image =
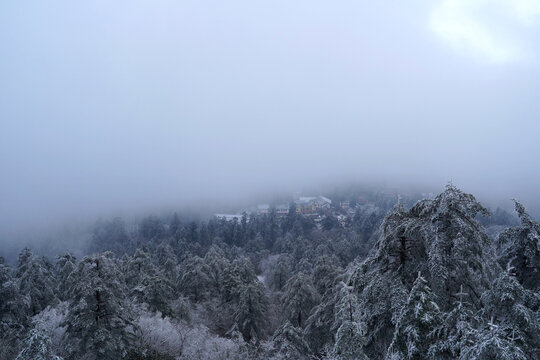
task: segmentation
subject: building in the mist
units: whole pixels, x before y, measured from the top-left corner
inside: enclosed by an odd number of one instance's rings
[[[350,208],[350,201],[346,200],[347,201],[341,201],[340,203],[340,207],[344,210],[349,210]]]
[[[257,206],[257,213],[262,215],[267,214],[269,214],[270,210],[270,205],[268,204],[260,204],[258,205]]]
[[[269,214],[272,209],[274,209],[277,217],[282,217],[288,214],[289,212],[289,204],[287,203],[282,203],[284,204],[279,204],[275,206],[272,206],[268,204],[261,204],[257,205],[257,207],[256,212],[261,215]]]
[[[320,195],[316,197],[300,197],[295,201],[296,209],[297,213],[306,214],[313,214],[317,213],[321,211],[325,211],[330,209],[332,202],[329,198]]]
[[[331,206],[332,202],[329,198],[322,196],[317,196],[315,197],[298,197],[294,202],[296,208],[296,212],[300,214],[304,214],[309,215],[319,213],[319,212],[329,210]],[[276,204],[278,205],[273,206],[269,204],[261,204],[257,205],[256,212],[257,214],[262,215],[269,214],[273,209],[277,217],[282,217],[286,216],[289,212],[291,204],[289,203]]]
[[[286,216],[289,212],[289,207],[291,206],[287,203],[283,204],[276,205],[275,209],[276,213],[277,216],[280,217]]]
[[[237,220],[239,223],[242,219],[243,215],[235,214],[215,214],[214,216],[219,219],[221,219],[227,221],[232,221]]]

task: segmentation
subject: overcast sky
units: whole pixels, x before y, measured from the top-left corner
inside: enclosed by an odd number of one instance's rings
[[[98,215],[109,211],[166,205],[180,207],[197,199],[226,198],[328,180],[384,179],[390,183],[407,181],[443,186],[449,179],[467,190],[532,199],[540,195],[540,0],[328,1],[255,1],[157,0],[29,1],[7,0],[0,3],[0,227],[65,218],[74,214]]]

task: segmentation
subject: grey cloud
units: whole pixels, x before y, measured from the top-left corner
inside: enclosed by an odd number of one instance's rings
[[[429,28],[433,6],[417,2],[332,2],[173,1],[9,2],[0,4],[0,169],[0,227],[22,226],[29,222],[46,222],[76,215],[96,216],[105,213],[165,205],[179,207],[201,201],[236,199],[263,192],[330,181],[383,179],[391,183],[417,183],[441,186],[450,179],[469,190],[490,196],[537,198],[540,176],[538,153],[540,76],[537,61],[499,64],[484,63],[455,52]],[[540,35],[534,26],[523,36]]]

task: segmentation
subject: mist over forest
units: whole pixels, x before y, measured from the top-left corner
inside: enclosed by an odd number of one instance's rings
[[[540,101],[540,0],[336,1],[226,1],[192,0],[116,1],[0,1],[0,360],[404,360],[408,359],[529,360],[540,359]]]

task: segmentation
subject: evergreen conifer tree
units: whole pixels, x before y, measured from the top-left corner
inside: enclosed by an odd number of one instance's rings
[[[366,326],[361,320],[359,305],[358,300],[355,294],[352,286],[348,286],[343,282],[341,283],[340,300],[336,305],[335,316],[335,321],[334,328],[337,328],[335,343],[333,349],[333,356],[338,360],[357,360],[368,359],[364,352],[364,347],[367,343],[366,336]]]
[[[436,302],[435,296],[429,287],[426,280],[419,274],[412,288],[407,302],[403,308],[396,324],[393,340],[389,347],[387,354],[387,359],[428,359],[428,349],[433,337],[433,330],[442,322],[440,310]]]
[[[499,260],[504,268],[511,267],[513,273],[523,286],[536,291],[540,290],[540,224],[534,221],[526,211],[523,205],[514,199],[516,212],[518,213],[521,223],[519,226],[508,228],[500,234],[498,244],[501,254]]]
[[[19,288],[16,281],[13,277],[12,270],[4,262],[3,258],[0,256],[0,359],[7,359],[13,358],[17,352],[17,343],[28,325],[28,321],[26,305],[22,296],[19,292]]]
[[[53,352],[50,338],[36,329],[32,329],[27,337],[23,342],[21,351],[14,360],[62,360],[62,357],[56,356]]]
[[[293,326],[288,320],[282,326],[277,329],[272,338],[274,349],[274,354],[276,358],[287,360],[299,360],[308,359],[311,351],[308,345],[303,338],[303,334],[301,329]]]
[[[111,252],[86,257],[81,260],[76,269],[70,276],[76,280],[70,290],[69,313],[63,325],[67,327],[66,334],[71,357],[76,358],[87,356],[91,359],[116,360],[124,357],[130,348],[133,337],[134,329],[132,313],[126,301],[124,281]]]
[[[512,346],[519,347],[528,358],[540,358],[540,321],[539,314],[537,310],[540,305],[540,294],[524,288],[517,279],[505,270],[494,282],[492,288],[485,292],[482,296],[482,300],[484,304],[482,311],[484,318],[492,320],[491,322],[497,324],[497,334],[501,336],[506,333],[506,338],[514,344]]]
[[[310,277],[300,272],[290,278],[285,286],[281,300],[285,316],[293,325],[301,328],[305,326],[305,322],[308,318],[312,308],[317,305],[320,300],[317,291],[313,285]]]
[[[77,264],[76,259],[72,254],[67,253],[62,255],[57,258],[56,269],[57,275],[58,291],[58,295],[59,299],[64,301],[68,299],[68,291],[72,284],[69,284],[68,281],[69,276],[75,269]]]
[[[234,316],[235,322],[239,330],[242,334],[246,342],[250,342],[261,338],[265,331],[265,324],[267,317],[267,313],[269,304],[265,289],[262,283],[257,281],[243,287]]]
[[[20,292],[26,299],[31,316],[36,315],[49,305],[54,304],[57,300],[56,291],[56,280],[52,271],[52,265],[45,259],[34,256],[26,247],[19,257],[19,265],[17,271],[17,276]]]

